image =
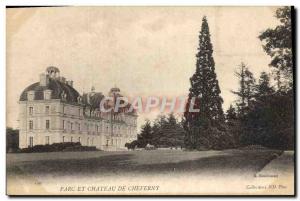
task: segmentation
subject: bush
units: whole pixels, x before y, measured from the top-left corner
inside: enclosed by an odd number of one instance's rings
[[[9,152],[18,152],[19,150],[19,130],[13,129],[8,127],[6,130],[6,151]]]
[[[126,147],[128,148],[126,149],[130,149],[134,150],[137,146],[138,148],[138,142],[139,141],[135,140],[130,143],[126,143],[125,146]]]
[[[63,150],[64,152],[73,151],[97,151],[98,149],[94,146],[76,146],[72,147],[68,147]]]
[[[36,145],[32,147],[25,148],[20,150],[21,153],[26,153],[43,152],[51,152],[70,151],[94,151],[98,150],[94,147],[82,146],[80,142],[65,142],[63,143],[54,143],[50,145]]]

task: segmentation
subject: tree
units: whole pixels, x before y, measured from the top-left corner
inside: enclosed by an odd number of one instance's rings
[[[153,145],[158,146],[160,146],[161,142],[160,144],[160,139],[163,134],[164,134],[162,130],[162,129],[167,123],[167,119],[165,115],[161,115],[159,116],[154,120],[152,128],[153,132]]]
[[[245,71],[246,65],[242,62],[240,66],[239,71],[237,71],[235,72],[235,76],[238,77],[239,81],[239,83],[240,87],[239,87],[238,91],[232,91],[232,93],[233,93],[239,97],[239,102],[237,104],[239,111],[239,115],[241,115],[241,117],[244,113],[246,105],[246,92],[245,75]]]
[[[247,68],[245,70],[245,81],[246,97],[246,103],[249,108],[250,104],[250,103],[254,97],[255,93],[255,79],[252,72]]]
[[[279,149],[294,149],[294,123],[293,102],[293,98],[289,94],[285,94],[285,92],[281,93],[275,93],[259,97],[258,101],[254,101],[253,108],[245,115],[241,121],[243,130],[241,134],[241,144],[246,145],[259,144],[267,147]]]
[[[288,149],[293,149],[293,131],[294,133],[293,124],[293,98],[289,94],[284,92],[276,93],[272,86],[270,84],[270,79],[267,73],[262,72],[258,81],[256,88],[255,100],[253,102],[253,107],[249,111],[241,120],[243,131],[240,139],[242,144],[246,145],[253,144],[258,144],[269,147],[273,148]]]
[[[270,79],[269,75],[265,72],[262,72],[258,81],[258,85],[256,87],[256,98],[263,96],[266,96],[271,94],[274,93],[274,89],[273,88],[270,84]]]
[[[184,138],[185,134],[183,128],[182,128],[180,123],[178,123],[174,115],[171,113],[168,117],[167,122],[162,128],[162,130],[164,134],[161,141],[161,144],[166,145],[173,147],[181,147],[183,146]]]
[[[155,121],[153,125],[153,144],[158,147],[174,147],[183,146],[183,143],[185,134],[183,128],[180,123],[177,122],[177,120],[173,114],[171,113],[168,117],[164,116],[159,116]]]
[[[286,7],[276,10],[276,17],[280,20],[281,24],[274,29],[268,29],[259,36],[260,39],[263,43],[263,47],[267,54],[271,56],[271,60],[270,67],[274,68],[273,72],[275,76],[277,91],[270,85],[270,78],[267,73],[262,72],[256,85],[252,73],[246,73],[247,68],[244,65],[237,75],[240,81],[240,87],[238,91],[233,93],[238,94],[239,100],[239,112],[242,108],[242,115],[238,115],[238,120],[236,126],[230,126],[234,123],[228,121],[227,125],[231,131],[237,130],[239,134],[239,143],[242,145],[250,145],[257,144],[276,149],[294,149],[294,103],[293,82],[292,78],[293,74],[291,26],[291,11],[289,7]],[[249,79],[247,88],[247,76]],[[248,88],[250,93],[246,93]]]
[[[240,65],[239,70],[235,72],[236,77],[238,77],[239,81],[239,89],[236,91],[230,91],[233,93],[238,96],[238,104],[237,102],[238,110],[238,115],[241,116],[245,115],[246,111],[247,111],[251,101],[253,98],[255,94],[255,81],[254,77],[252,73],[244,63],[242,62]]]
[[[188,146],[195,149],[197,145],[200,138],[200,130],[205,130],[211,127],[215,127],[218,129],[222,128],[225,120],[223,111],[222,106],[223,100],[220,95],[221,92],[220,89],[215,71],[215,63],[213,57],[213,47],[210,39],[210,35],[209,28],[206,17],[203,17],[202,22],[201,30],[199,36],[199,43],[198,52],[196,55],[197,60],[196,63],[196,71],[190,79],[191,86],[189,90],[189,94],[184,115],[185,121],[184,127],[187,132],[187,135],[185,140]],[[196,109],[200,109],[200,112],[193,112],[189,110],[191,105]]]
[[[128,149],[132,149],[136,145],[140,148],[144,148],[148,143],[157,147],[182,147],[184,143],[184,139],[185,133],[181,123],[180,124],[172,113],[170,115],[166,116],[162,115],[157,117],[154,122],[152,127],[150,121],[146,121],[142,128],[137,140],[132,142],[132,143],[127,144]]]
[[[239,142],[240,134],[242,130],[240,125],[240,121],[237,114],[236,108],[234,108],[231,104],[229,108],[226,112],[226,118],[227,132],[232,138],[233,147],[237,147],[240,143]]]
[[[293,83],[292,82],[293,77],[292,44],[291,7],[284,7],[277,9],[275,17],[279,19],[280,24],[273,29],[270,28],[265,31],[259,35],[259,39],[263,42],[263,47],[265,51],[272,59],[269,65],[275,68],[277,72],[277,80],[280,91],[281,87],[281,74],[286,79],[288,83],[288,87],[291,88]]]
[[[226,112],[226,121],[229,122],[232,120],[236,120],[237,118],[237,114],[235,109],[231,104],[229,108]]]
[[[142,126],[140,134],[138,136],[138,142],[137,146],[141,148],[144,148],[148,143],[151,144],[152,142],[153,134],[151,124],[149,120],[146,120],[145,124]]]

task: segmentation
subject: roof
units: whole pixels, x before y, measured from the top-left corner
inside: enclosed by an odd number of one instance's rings
[[[105,97],[104,96],[103,94],[99,92],[100,93],[87,94],[83,94],[82,99],[83,103],[90,106],[94,109],[99,108],[101,100]]]
[[[66,95],[66,101],[69,102],[78,102],[77,99],[80,94],[72,87],[71,86],[56,79],[49,78],[49,84],[46,86],[40,86],[40,84],[41,83],[37,82],[27,87],[22,93],[19,100],[22,101],[27,101],[27,92],[29,91],[33,91],[35,92],[35,96],[34,100],[43,100],[44,98],[43,91],[48,89],[51,90],[52,90],[51,99],[61,99],[61,94],[64,92]]]

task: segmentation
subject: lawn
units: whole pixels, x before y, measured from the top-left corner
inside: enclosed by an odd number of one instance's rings
[[[34,176],[51,175],[51,177],[72,176],[86,176],[97,177],[114,175],[125,175],[178,174],[182,173],[201,174],[237,174],[246,173],[252,175],[259,171],[274,158],[282,153],[280,151],[272,150],[236,150],[214,151],[201,151],[161,150],[153,150],[151,151],[135,151],[113,152],[67,152],[35,153],[7,154],[7,172],[8,178],[11,176],[26,175]]]

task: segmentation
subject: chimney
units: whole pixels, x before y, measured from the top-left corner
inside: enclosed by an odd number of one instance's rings
[[[40,75],[40,86],[47,86],[49,83],[49,76],[43,73],[41,74]]]
[[[67,84],[72,87],[73,87],[73,82],[74,81],[70,80],[66,82],[68,83]]]
[[[66,82],[66,78],[64,77],[60,77],[60,81],[64,83]]]

